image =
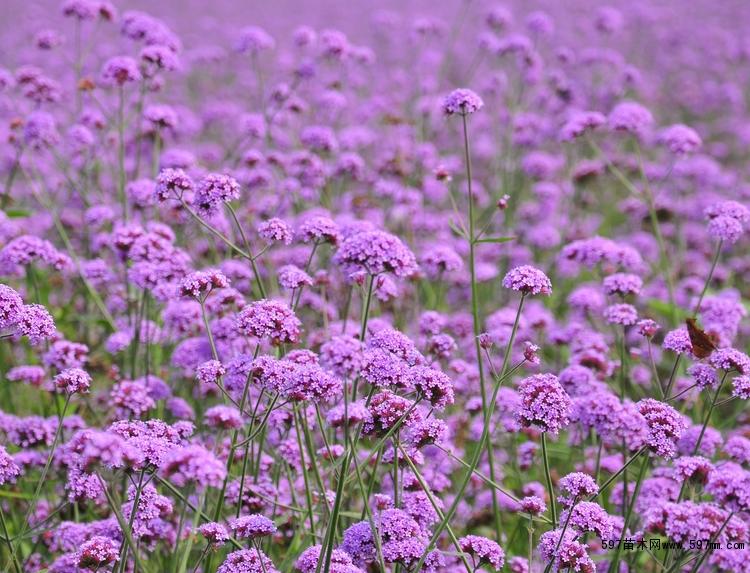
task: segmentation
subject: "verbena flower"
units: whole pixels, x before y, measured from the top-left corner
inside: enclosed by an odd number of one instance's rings
[[[443,102],[443,110],[445,114],[450,115],[458,114],[461,115],[468,115],[480,110],[484,105],[482,99],[474,92],[468,89],[456,89],[446,96]]]
[[[548,277],[540,270],[528,265],[524,265],[513,269],[506,274],[502,282],[504,287],[526,294],[537,295],[539,294],[550,295],[552,291],[551,283]]]
[[[518,419],[523,426],[535,426],[543,431],[556,434],[569,423],[569,417],[571,409],[571,400],[559,382],[557,377],[551,374],[539,374],[524,379],[520,383],[518,388],[521,399],[521,404],[517,412]]]

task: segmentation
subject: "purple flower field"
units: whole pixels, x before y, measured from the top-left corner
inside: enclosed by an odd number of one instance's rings
[[[750,4],[740,0],[611,0],[281,1],[5,0],[0,25],[0,573],[640,573],[750,573],[750,234]]]

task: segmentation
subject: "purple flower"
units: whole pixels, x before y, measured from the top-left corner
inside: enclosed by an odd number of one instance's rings
[[[556,434],[569,423],[569,418],[572,404],[570,398],[560,384],[557,377],[551,374],[539,374],[526,378],[519,383],[518,390],[522,402],[517,412],[517,417],[520,423],[525,426],[538,426],[542,431]]]
[[[411,369],[411,376],[413,385],[421,397],[429,401],[432,406],[438,410],[442,410],[449,405],[453,403],[454,397],[453,385],[449,377],[441,371],[431,367],[422,367],[418,366]]]
[[[520,504],[521,511],[535,516],[543,514],[547,509],[546,505],[543,499],[537,496],[527,496],[521,499]]]
[[[39,150],[55,146],[59,143],[60,138],[54,118],[49,114],[43,111],[34,111],[26,118],[26,122],[24,126],[23,135],[25,143],[33,149]]]
[[[217,360],[210,360],[200,364],[196,369],[196,379],[206,385],[211,385],[218,384],[227,371],[223,364]]]
[[[218,405],[207,409],[204,415],[204,421],[208,427],[219,428],[224,430],[241,428],[243,425],[243,420],[239,410],[231,406]]]
[[[79,368],[70,368],[55,376],[54,381],[55,386],[60,389],[69,394],[80,393],[84,394],[88,392],[92,381],[90,375],[85,371]]]
[[[610,113],[608,119],[609,127],[614,131],[620,131],[629,133],[638,136],[642,136],[653,125],[653,117],[650,111],[638,103],[627,101],[618,104]]]
[[[181,198],[186,194],[190,194],[193,190],[194,184],[191,178],[181,169],[167,168],[160,172],[157,178],[155,190],[158,202],[164,202],[171,198]]]
[[[667,333],[664,338],[662,345],[663,348],[670,350],[678,354],[692,354],[692,346],[688,332],[686,327],[681,327]]]
[[[226,466],[209,451],[200,445],[189,445],[174,449],[166,456],[161,466],[161,474],[179,487],[185,487],[189,484],[194,484],[199,487],[220,487],[226,475]]]
[[[273,50],[275,46],[275,40],[266,31],[259,27],[255,26],[249,26],[242,29],[236,47],[237,51],[241,53],[247,53],[254,55],[266,51]]]
[[[0,446],[0,486],[1,486],[7,483],[14,483],[17,477],[21,475],[21,470],[3,446]]]
[[[746,400],[750,400],[750,375],[742,375],[734,378],[732,382],[733,383],[732,396],[742,399]]]
[[[392,273],[399,277],[409,277],[416,273],[418,267],[413,253],[400,239],[383,231],[367,231],[352,235],[344,241],[334,256],[334,261],[345,269],[347,273],[364,272],[371,275],[376,275],[387,272]]]
[[[156,403],[150,395],[147,387],[143,384],[137,381],[123,380],[113,386],[110,392],[110,403],[121,416],[131,416],[139,418],[155,407]]]
[[[403,426],[407,427],[416,422],[419,418],[419,414],[413,407],[413,403],[409,400],[396,395],[388,391],[384,391],[374,396],[371,401],[369,407],[369,415],[363,426],[363,433],[368,435],[371,434],[385,434],[391,429],[403,418]]]
[[[643,286],[643,281],[639,276],[627,273],[616,273],[606,277],[603,281],[604,292],[609,295],[617,294],[620,295],[639,295]]]
[[[714,466],[708,459],[701,456],[684,456],[674,461],[675,473],[676,477],[684,481],[690,480],[695,483],[705,485],[709,474],[713,471]]]
[[[553,571],[562,571],[569,570],[584,573],[595,573],[596,566],[587,553],[588,546],[575,540],[573,531],[567,531],[563,537],[561,528],[543,534],[540,539],[539,550],[543,558],[549,562],[553,562]]]
[[[209,269],[204,271],[195,271],[186,276],[180,283],[180,295],[186,297],[190,297],[201,300],[206,298],[213,289],[219,289],[228,287],[230,283],[229,279],[219,269]]]
[[[750,210],[743,205],[735,201],[724,201],[712,205],[705,209],[704,213],[709,222],[708,227],[709,235],[715,238],[730,244],[737,242],[741,237],[750,221]]]
[[[50,242],[31,235],[23,235],[8,242],[0,251],[0,262],[10,265],[28,266],[32,264],[49,266],[57,270],[62,270],[69,267],[71,263],[69,257],[55,248]]]
[[[286,265],[278,269],[278,278],[280,286],[285,289],[290,290],[298,289],[303,286],[313,286],[313,279],[305,271],[294,265]]]
[[[368,521],[361,521],[352,525],[344,531],[341,545],[341,549],[350,555],[354,563],[362,565],[372,560],[376,557],[376,549],[372,534],[372,527]]]
[[[503,287],[511,289],[520,292],[525,295],[537,295],[539,294],[550,295],[552,291],[551,283],[548,277],[540,270],[528,265],[523,265],[512,269],[506,274],[502,282]]]
[[[686,155],[696,152],[702,146],[702,141],[699,135],[691,128],[682,124],[675,124],[664,129],[659,136],[659,141],[665,145],[670,152],[676,155]]]
[[[482,564],[488,564],[496,571],[500,571],[503,567],[505,560],[505,554],[501,547],[495,542],[487,538],[475,535],[469,535],[459,539],[459,545],[462,551],[473,557],[475,568],[479,568]]]
[[[219,523],[213,522],[209,522],[199,526],[198,531],[208,542],[212,547],[219,547],[225,544],[230,539],[230,535],[226,527]]]
[[[259,549],[241,549],[230,553],[216,571],[216,573],[279,573],[270,559]]]
[[[724,452],[731,458],[740,463],[746,464],[750,462],[750,439],[740,435],[736,435],[729,438],[724,445]]]
[[[598,538],[605,540],[613,538],[614,525],[612,519],[600,505],[594,502],[584,501],[580,501],[571,508],[560,514],[560,523],[568,523],[569,527],[582,533],[591,532],[595,533]]]
[[[251,539],[273,535],[277,529],[273,521],[264,516],[257,514],[253,514],[239,517],[230,522],[230,527],[238,539],[246,538]]]
[[[743,375],[750,374],[750,358],[744,353],[733,348],[722,348],[714,351],[709,358],[709,362],[714,368],[727,371],[735,371]]]
[[[84,569],[97,570],[119,560],[119,543],[107,537],[97,535],[82,544],[80,548],[76,553],[77,561],[78,566]]]
[[[240,198],[240,187],[238,182],[233,178],[224,174],[211,173],[205,176],[196,187],[195,194],[193,201],[201,213],[208,216],[215,214],[222,203],[227,203]]]
[[[340,233],[338,227],[334,221],[328,217],[322,216],[312,216],[305,219],[296,231],[295,236],[304,243],[327,243],[335,245],[340,241]]]
[[[631,326],[637,323],[638,317],[637,310],[632,305],[624,303],[611,305],[604,309],[603,315],[606,321],[611,324],[617,324],[625,326]]]
[[[301,323],[292,310],[283,302],[263,299],[246,306],[239,314],[237,318],[237,327],[242,334],[264,340],[268,340],[275,345],[298,343],[300,337]]]
[[[21,297],[16,291],[4,284],[0,284],[0,329],[8,328],[16,323],[22,310],[23,305],[23,301]]]
[[[15,326],[19,335],[28,337],[29,342],[32,346],[36,346],[47,340],[51,339],[56,333],[56,328],[52,317],[44,306],[37,304],[29,304],[23,306],[18,314]]]
[[[639,270],[643,262],[639,252],[628,245],[621,245],[607,238],[597,236],[586,239],[576,240],[565,246],[562,250],[560,255],[562,259],[572,260],[586,267],[591,268],[601,264],[611,267],[620,267],[626,270],[633,271]]]
[[[457,271],[463,268],[463,260],[453,249],[447,246],[439,245],[424,252],[420,258],[420,265],[425,271],[428,277],[435,279],[441,277],[446,273]]]
[[[443,110],[446,115],[452,115],[456,114],[463,115],[468,115],[480,110],[484,105],[482,99],[474,92],[468,89],[461,88],[453,91],[445,97],[442,104]]]
[[[261,238],[265,240],[267,244],[280,243],[287,245],[291,244],[293,237],[293,233],[288,224],[281,219],[277,218],[272,218],[258,225],[258,233]]]
[[[606,119],[604,115],[598,112],[592,111],[587,111],[583,112],[575,112],[563,126],[560,131],[560,140],[565,141],[571,141],[582,136],[587,132],[595,129],[606,123]]]
[[[320,353],[320,360],[322,365],[340,377],[346,377],[351,376],[361,368],[363,345],[361,341],[351,336],[341,335],[332,338],[321,346]]]
[[[750,511],[750,472],[732,462],[727,462],[716,467],[710,475],[705,488],[706,492],[713,496],[716,503],[733,511]]]
[[[312,364],[297,364],[285,371],[281,383],[281,390],[287,398],[293,401],[300,401],[323,402],[329,401],[339,395],[343,387],[342,381],[324,371],[316,362]]]
[[[109,85],[115,85],[122,86],[125,84],[140,81],[142,77],[136,61],[128,56],[115,56],[106,61],[102,68],[102,77],[105,83]]]
[[[692,365],[687,369],[687,373],[693,378],[700,389],[712,388],[715,387],[718,382],[718,377],[714,368],[704,363],[700,362]]]
[[[639,334],[647,338],[652,338],[658,330],[659,326],[654,320],[650,319],[642,319],[637,322],[637,325]]]
[[[581,472],[573,472],[560,479],[558,486],[565,495],[561,495],[557,500],[564,506],[569,508],[584,498],[598,494],[599,489],[593,477]]]
[[[639,412],[645,418],[648,428],[646,443],[650,449],[660,457],[671,458],[675,456],[677,443],[683,431],[687,428],[687,424],[681,415],[669,405],[654,399],[647,398],[640,401],[636,404]]]

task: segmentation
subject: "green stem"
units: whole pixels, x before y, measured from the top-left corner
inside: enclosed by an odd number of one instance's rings
[[[228,209],[236,226],[245,246],[245,249],[249,259],[256,283],[261,298],[266,298],[266,291],[258,268],[256,263],[255,258],[252,254],[251,246],[242,226],[240,223],[235,211],[231,204],[227,204]]]
[[[63,421],[70,403],[71,395],[67,394],[64,405],[59,417],[58,423],[49,454],[39,480],[35,489],[34,495],[27,510],[18,538],[20,543],[29,526],[29,521],[31,516],[36,508],[37,503],[53,460],[57,444],[59,443],[63,428]],[[11,551],[11,559],[17,560],[17,546],[14,545],[15,549]]]
[[[639,450],[629,459],[625,463],[619,470],[615,473],[603,484],[599,487],[599,491],[595,494],[590,497],[588,501],[593,501],[607,489],[620,475],[623,472],[643,453],[646,451],[647,447],[644,447]]]
[[[710,270],[705,282],[699,298],[693,310],[693,316],[697,316],[706,293],[709,287],[719,259],[723,245],[723,240],[720,240],[717,245]]]
[[[551,476],[548,454],[546,439],[546,432],[542,432],[541,437],[542,452],[544,465],[545,476],[547,487],[550,504],[550,508],[552,521],[552,527],[556,529],[557,523],[557,519],[556,506],[553,486]]]
[[[712,414],[717,402],[717,400],[728,376],[728,372],[725,372],[712,398],[712,401],[706,414],[699,436],[693,449],[692,456],[696,455],[699,449]]]
[[[442,518],[443,514],[430,489],[416,466],[405,451],[399,446],[403,456],[413,473],[431,504],[438,517]],[[469,564],[466,558],[466,554],[462,550],[458,539],[450,526],[446,526],[446,530],[468,573],[472,573],[472,568]]]
[[[469,265],[470,269],[471,297],[473,329],[477,366],[479,376],[482,405],[483,412],[487,410],[487,394],[484,376],[484,370],[479,336],[481,331],[481,323],[479,307],[478,285],[476,276],[475,253],[476,243],[474,213],[474,196],[472,182],[472,174],[467,121],[467,117],[465,113],[462,117],[465,162],[467,174],[468,200],[469,211],[468,216]],[[491,494],[496,538],[501,539],[501,519],[497,495],[494,489]],[[494,449],[491,437],[487,441],[486,448],[488,460],[490,478],[495,481]]]
[[[632,496],[625,515],[619,542],[614,557],[610,563],[610,572],[619,570],[619,562],[620,554],[633,511],[644,477],[650,461],[647,456],[642,463]]]
[[[454,515],[470,481],[474,471],[478,466],[485,448],[492,424],[491,419],[496,404],[497,396],[505,377],[504,375],[512,346],[514,341],[524,304],[525,296],[522,294],[505,355],[502,372],[495,385],[492,396],[484,415],[483,430],[479,442],[476,447],[473,458],[467,471],[460,484],[449,510],[445,513],[444,517],[437,526],[419,561],[414,570],[419,571],[423,566],[428,555],[435,545],[439,537]]]
[[[376,275],[369,275],[368,280],[368,284],[365,296],[360,329],[360,341],[364,343],[367,328],[375,279]],[[352,402],[356,401],[357,393],[358,378],[353,382],[352,398]]]
[[[293,414],[295,427],[295,431],[300,457],[300,465],[302,470],[305,492],[308,516],[310,528],[310,532],[315,536],[314,506],[312,492],[310,486],[307,468],[307,462],[304,454],[305,450],[302,441],[300,424],[298,420],[298,409],[296,403],[293,407]],[[325,491],[321,492],[324,496]]]
[[[123,85],[118,87],[118,113],[117,118],[118,126],[118,196],[121,202],[124,217],[126,221],[129,219],[129,204],[125,192],[126,175],[125,170],[125,125],[124,108],[125,102]]]
[[[10,558],[17,573],[22,573],[22,568],[17,556],[14,550],[14,547],[11,541],[5,518],[4,512],[2,508],[2,503],[0,503],[0,524],[3,529],[4,540],[8,546],[9,554]]]

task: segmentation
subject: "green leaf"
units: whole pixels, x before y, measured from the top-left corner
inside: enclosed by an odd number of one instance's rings
[[[673,305],[668,302],[656,299],[648,299],[648,305],[649,309],[661,315],[670,317],[674,315],[681,320],[683,320],[691,315],[689,312],[679,306]]]
[[[31,212],[28,210],[20,208],[11,208],[4,211],[6,215],[10,218],[21,218],[30,216]]]
[[[452,221],[449,220],[448,224],[455,234],[465,238],[466,237],[465,232]]]
[[[517,239],[514,235],[509,237],[488,237],[477,239],[475,243],[498,243],[496,244],[502,243],[509,242]]]

